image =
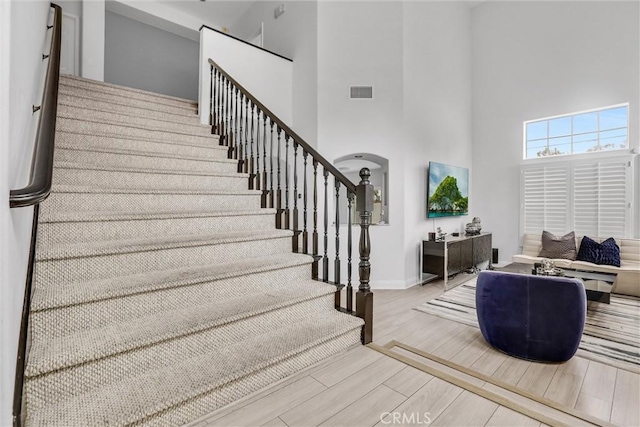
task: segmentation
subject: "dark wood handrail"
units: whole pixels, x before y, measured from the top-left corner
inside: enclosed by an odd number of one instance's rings
[[[57,107],[60,61],[62,18],[62,11],[61,7],[52,3],[51,5],[54,9],[53,31],[41,107],[37,128],[29,182],[27,186],[10,191],[9,202],[11,208],[32,206],[40,203],[47,198],[51,190],[52,183],[54,148]]]
[[[302,138],[288,126],[275,114],[249,92],[214,61],[209,58],[209,64],[217,69],[228,81],[242,92],[258,109],[268,116],[273,123],[274,123],[287,134],[319,163],[323,166],[324,170],[328,171],[342,184],[352,193],[356,193],[356,185],[350,180],[331,163],[322,156],[314,149]]]
[[[14,427],[20,427],[24,424],[25,415],[23,408],[23,395],[27,348],[29,341],[29,317],[31,300],[32,280],[34,268],[37,231],[40,203],[47,198],[51,190],[52,180],[59,76],[61,41],[62,19],[62,11],[61,7],[52,3],[51,6],[54,10],[54,18],[53,25],[49,27],[53,30],[43,93],[42,103],[40,107],[40,116],[38,122],[29,184],[23,188],[10,191],[10,208],[34,206],[29,255],[23,303],[17,353],[12,414]]]

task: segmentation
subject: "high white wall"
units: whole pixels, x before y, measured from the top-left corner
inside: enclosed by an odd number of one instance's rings
[[[331,161],[348,154],[362,152],[375,154],[389,159],[389,205],[390,225],[370,228],[372,247],[371,260],[372,266],[371,281],[372,287],[404,288],[404,254],[400,248],[404,248],[404,205],[406,192],[403,167],[404,159],[403,146],[405,142],[402,130],[403,96],[403,2],[318,2],[318,150],[323,156]],[[374,100],[349,100],[349,85],[373,85]],[[346,236],[346,227],[342,227],[342,236]],[[354,233],[360,233],[357,226]],[[328,234],[333,238],[333,230]]]
[[[199,44],[194,41],[123,16],[107,11],[105,26],[105,61],[104,80],[107,82],[182,98],[196,100],[198,95]]]
[[[262,1],[257,3],[242,16],[238,20],[230,29],[230,34],[246,40],[253,36],[263,24],[263,47],[293,60],[293,120],[296,124],[295,131],[308,143],[315,147],[317,139],[317,96],[318,92],[317,71],[317,23],[318,3],[311,1]],[[282,3],[285,7],[285,13],[276,19],[274,15],[274,9]]]
[[[630,102],[630,147],[639,147],[640,39],[638,2],[601,1],[597,2],[508,2],[492,1],[483,3],[472,10],[473,130],[472,193],[470,203],[475,215],[481,217],[484,229],[493,231],[494,246],[499,248],[501,261],[510,261],[512,254],[519,252],[519,196],[520,186],[519,173],[522,156],[523,121],[627,102]],[[636,191],[636,205],[640,199]]]
[[[470,222],[472,217],[477,216],[478,208],[470,203],[468,216],[447,218],[427,219],[427,173],[429,160],[457,166],[470,168],[470,195],[475,187],[472,165],[471,100],[471,58],[470,9],[461,2],[405,2],[403,26],[403,64],[404,96],[402,128],[406,134],[400,149],[404,157],[404,240],[404,276],[407,287],[418,282],[420,266],[419,258],[421,241],[426,239],[428,233],[438,227],[449,233],[460,230],[462,224]]]
[[[2,1],[0,5],[0,48],[4,53],[0,67],[0,198],[0,293],[0,318],[1,324],[0,347],[0,425],[10,425],[16,357],[31,230],[32,208],[8,209],[9,190],[27,185],[38,113],[32,115],[32,105],[40,105],[41,101],[43,80],[47,62],[42,60],[42,53],[48,52],[50,40],[48,36],[51,32],[46,30],[50,9],[48,1],[8,2]]]
[[[291,61],[208,28],[202,28],[200,32],[199,98],[199,113],[202,124],[209,123],[211,75],[209,57],[213,60],[240,84],[282,120],[291,126],[293,122],[292,105],[292,85],[293,67]]]

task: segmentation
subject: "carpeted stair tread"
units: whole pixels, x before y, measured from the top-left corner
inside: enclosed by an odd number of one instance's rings
[[[32,308],[34,312],[144,293],[175,288],[247,275],[310,264],[314,260],[308,255],[288,253],[248,259],[238,262],[199,266],[195,266],[141,273],[137,274],[112,278],[92,280],[80,283],[66,283],[61,286],[51,287],[35,287],[32,298]]]
[[[58,115],[56,125],[57,130],[82,134],[144,140],[170,142],[176,142],[208,146],[212,144],[218,143],[219,139],[217,135],[202,133],[195,133],[160,130],[147,126],[123,124],[121,123],[109,123],[104,121],[92,120],[85,120],[74,117],[67,117],[62,115]]]
[[[55,164],[54,169],[74,169],[86,171],[102,171],[125,172],[132,174],[152,174],[167,175],[192,176],[236,178],[249,179],[249,173],[239,173],[235,172],[231,173],[217,172],[182,170],[174,170],[143,168],[145,169],[120,166],[98,165],[59,161]]]
[[[121,135],[94,133],[88,133],[82,130],[76,130],[56,128],[56,148],[59,139],[63,145],[67,140],[76,145],[69,145],[80,149],[86,145],[108,148],[112,147],[107,144],[115,140],[119,141],[123,141],[129,144],[136,142],[143,142],[151,145],[162,144],[163,146],[172,145],[179,147],[189,147],[202,148],[214,150],[228,150],[228,147],[219,146],[219,136],[213,134],[209,137],[205,139],[201,138],[196,141],[183,141],[179,139],[173,138],[169,140],[161,139],[155,139],[147,134],[143,136]],[[119,147],[119,150],[141,151],[154,153],[157,151],[151,150],[138,150]],[[100,144],[96,144],[95,141],[100,141]],[[64,117],[60,122],[64,122]],[[163,153],[159,150],[158,153]]]
[[[218,388],[224,394],[224,387],[230,386],[248,375],[265,370],[297,355],[321,345],[359,328],[363,324],[359,319],[336,312],[328,318],[314,319],[302,319],[299,323],[288,325],[274,331],[222,347],[213,359],[209,354],[178,362],[174,365],[128,379],[35,411],[29,415],[29,424],[35,426],[63,425],[68,426],[107,425],[116,426],[142,422],[150,416],[166,411]]]
[[[223,190],[199,190],[177,189],[146,189],[124,188],[101,187],[70,185],[58,185],[52,193],[87,193],[110,194],[174,194],[197,195],[260,195],[262,191],[256,190],[235,190],[231,191]]]
[[[194,136],[207,137],[211,137],[211,130],[210,126],[200,125],[195,126],[165,122],[160,120],[137,118],[115,113],[110,113],[71,107],[62,105],[58,110],[57,117],[78,120],[88,123],[94,123],[110,125],[125,128],[130,128],[141,129],[147,131],[159,131],[167,133]]]
[[[268,229],[273,229],[275,210],[256,207],[255,209],[231,209],[214,211],[198,210],[181,212],[177,211],[165,211],[143,212],[125,211],[121,213],[117,211],[45,211],[41,215],[37,246],[65,243],[78,243],[84,241],[98,241],[128,239],[143,237],[178,235],[192,235]]]
[[[194,122],[174,121],[167,120],[157,117],[153,114],[139,115],[125,114],[118,111],[108,111],[66,104],[59,101],[58,106],[58,114],[62,117],[72,117],[87,120],[111,123],[118,123],[129,126],[137,126],[152,127],[159,130],[174,131],[180,133],[191,133],[211,135],[211,126],[207,124],[202,124],[198,121]]]
[[[113,166],[98,164],[99,165],[68,162],[57,162],[54,167],[54,169],[80,169],[88,171],[105,171],[122,172],[146,174],[173,175],[213,176],[223,178],[241,178],[245,179],[249,178],[249,174],[235,172],[231,173],[219,172],[194,171],[190,170],[183,170],[151,169],[129,168],[125,166]]]
[[[91,242],[64,244],[40,247],[35,261],[45,261],[87,257],[91,257],[172,249],[205,246],[229,243],[235,243],[262,240],[277,239],[292,236],[293,232],[289,230],[253,230],[245,232],[221,233],[210,235],[198,235],[155,237],[155,238]]]
[[[72,86],[86,88],[95,93],[105,92],[106,93],[114,93],[126,98],[127,97],[131,98],[142,97],[152,99],[156,102],[160,102],[183,107],[197,109],[197,101],[157,93],[120,85],[79,77],[68,75],[60,75],[60,82]]]
[[[165,190],[113,188],[97,188],[89,186],[57,185],[47,200],[41,204],[41,212],[44,216],[56,211],[138,211],[142,212],[212,210],[252,209],[261,207],[261,192],[256,190],[187,190],[181,189]]]
[[[183,115],[176,114],[172,112],[167,112],[155,110],[142,105],[131,105],[124,102],[117,102],[116,100],[91,98],[90,96],[83,96],[79,94],[70,93],[64,90],[64,86],[62,86],[58,96],[59,105],[64,105],[84,108],[99,111],[125,113],[128,115],[138,117],[152,117],[155,119],[161,119],[173,123],[184,124],[201,125],[199,117],[194,111],[185,110]]]
[[[267,291],[258,290],[250,296],[234,297],[232,293],[228,298],[204,305],[155,314],[121,323],[115,323],[105,327],[86,330],[47,341],[40,341],[32,345],[25,376],[31,377],[97,360],[157,343],[217,327],[308,300],[328,296],[335,293],[336,287],[308,279],[297,287]]]
[[[192,146],[199,148],[205,148],[210,151],[207,157],[182,154],[178,153],[170,153],[149,151],[129,149],[118,148],[101,145],[92,145],[90,140],[81,147],[56,141],[56,150],[62,149],[78,151],[87,151],[99,153],[108,153],[132,156],[138,156],[158,158],[180,159],[207,162],[223,162],[237,165],[238,160],[218,157],[221,153],[228,154],[228,147],[213,144],[210,146]],[[62,132],[57,133],[61,134]]]
[[[124,97],[113,91],[96,90],[71,84],[67,81],[61,80],[59,84],[59,93],[69,96],[89,98],[94,99],[99,102],[110,102],[119,105],[124,105],[136,108],[142,108],[154,112],[165,113],[182,117],[192,117],[197,116],[197,107],[186,104],[173,104],[164,102],[164,99],[160,99],[145,97],[142,98],[138,97],[133,98],[129,96]]]
[[[39,223],[89,222],[124,221],[138,220],[139,221],[154,219],[197,218],[231,216],[237,217],[259,215],[271,216],[276,213],[276,209],[259,208],[261,209],[233,210],[205,211],[151,212],[123,212],[119,211],[77,212],[78,211],[66,212],[62,211],[50,213],[46,218],[40,218]]]
[[[141,169],[152,169],[166,171],[185,171],[227,173],[236,173],[238,169],[238,161],[227,158],[227,151],[212,150],[208,153],[203,153],[199,158],[189,155],[182,155],[175,153],[159,153],[130,151],[126,152],[116,148],[112,149],[97,147],[78,148],[74,147],[56,146],[55,165],[62,162],[89,165],[97,165]],[[188,153],[191,149],[184,150]]]

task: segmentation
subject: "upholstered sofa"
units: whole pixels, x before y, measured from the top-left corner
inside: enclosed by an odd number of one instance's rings
[[[613,292],[615,293],[636,296],[640,296],[640,239],[616,239],[616,243],[620,248],[621,267],[617,267],[609,265],[599,265],[584,261],[561,259],[554,259],[556,266],[560,267],[599,272],[617,273],[617,279]],[[517,254],[512,257],[513,262],[529,264],[539,263],[542,258],[538,256],[542,247],[541,238],[541,234],[525,234],[523,237],[523,247],[522,254]],[[576,249],[580,248],[582,237],[576,237]],[[591,237],[598,242],[604,241],[604,238]]]

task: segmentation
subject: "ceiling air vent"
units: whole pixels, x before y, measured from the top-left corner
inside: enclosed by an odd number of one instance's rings
[[[373,99],[373,86],[350,86],[350,99]]]

